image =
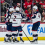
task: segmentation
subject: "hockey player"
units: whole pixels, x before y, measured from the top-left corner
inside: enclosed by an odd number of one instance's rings
[[[22,16],[21,18],[21,13],[19,13],[19,7],[16,7],[16,12],[14,12],[11,16],[12,20],[13,18],[12,23],[13,23],[12,26],[12,39],[14,43],[15,41],[19,42],[17,39],[18,34],[19,32],[20,39],[23,43],[24,42],[22,38],[22,29],[21,24],[21,20]],[[18,29],[18,33],[17,31]],[[14,39],[15,39],[15,40],[14,41]]]
[[[8,12],[6,14],[6,21],[7,21],[9,22],[6,22],[7,28],[7,33],[6,33],[4,41],[6,42],[11,41],[11,36],[12,36],[11,32],[12,28],[12,23],[10,17],[11,19],[11,14],[12,14],[14,10],[11,6],[11,8],[9,8]]]
[[[37,32],[39,25],[40,27],[41,15],[38,11],[37,12],[38,8],[37,6],[33,6],[33,14],[32,19],[33,25],[32,29],[33,37],[33,41],[30,42],[34,43],[32,42],[37,43],[38,43],[38,33]]]

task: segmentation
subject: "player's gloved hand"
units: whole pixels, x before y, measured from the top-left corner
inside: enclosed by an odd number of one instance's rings
[[[26,20],[27,21],[31,19],[29,16]]]
[[[6,21],[6,25],[9,25],[8,21],[7,23]]]

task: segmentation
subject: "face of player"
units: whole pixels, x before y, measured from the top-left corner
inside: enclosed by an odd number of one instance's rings
[[[36,12],[38,10],[34,9],[33,8],[33,12]]]
[[[27,2],[30,2],[30,0],[27,0]]]
[[[18,7],[20,8],[20,4]]]
[[[10,12],[8,13],[10,14],[14,13],[12,12],[14,11]]]

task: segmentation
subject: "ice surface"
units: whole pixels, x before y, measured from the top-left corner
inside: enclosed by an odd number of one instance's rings
[[[1,43],[0,41],[0,45],[45,45],[45,41],[38,41],[38,44],[32,44],[28,41],[26,41],[23,43],[6,43],[2,41]]]

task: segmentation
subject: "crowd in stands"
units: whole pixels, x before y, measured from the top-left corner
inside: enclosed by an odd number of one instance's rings
[[[15,9],[18,6],[20,8],[20,12],[25,15],[24,17],[26,16],[28,20],[30,18],[31,19],[31,16],[32,16],[32,8],[34,5],[38,6],[38,10],[37,11],[39,11],[41,13],[41,22],[45,22],[45,0],[22,0],[22,6],[21,6],[21,0],[12,0],[12,4],[14,6]],[[10,1],[9,0],[1,0],[1,6],[2,8],[1,8],[1,13],[3,17],[6,14],[6,11],[9,6],[8,4],[7,7],[6,7],[6,3],[10,4]],[[4,22],[4,20],[2,19],[3,20],[2,22]],[[31,20],[29,22],[31,22]],[[2,6],[5,6],[5,7]],[[5,3],[5,2],[7,2]],[[5,7],[6,7],[6,8]],[[24,19],[25,20],[25,19]]]

